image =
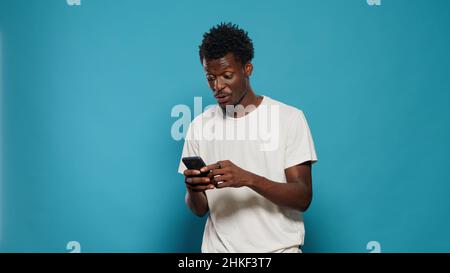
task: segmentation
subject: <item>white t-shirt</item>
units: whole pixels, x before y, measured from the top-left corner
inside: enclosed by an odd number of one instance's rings
[[[285,169],[307,161],[317,161],[313,140],[306,120],[302,111],[265,96],[258,107],[241,118],[234,118],[224,114],[221,108],[217,105],[206,110],[192,121],[188,130],[183,148],[182,157],[191,156],[201,156],[207,165],[215,163],[221,160],[229,160],[239,167],[273,181],[286,184]],[[208,200],[209,214],[204,231],[201,252],[298,252],[298,246],[303,245],[304,239],[304,226],[301,212],[285,207],[278,206],[246,186],[238,188],[225,188],[208,190],[205,192]],[[179,170],[182,174],[186,168],[180,160]]]

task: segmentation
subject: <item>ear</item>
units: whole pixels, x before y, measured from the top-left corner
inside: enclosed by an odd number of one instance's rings
[[[245,63],[244,70],[245,77],[250,77],[252,73],[253,69],[253,66],[249,61],[246,65]]]

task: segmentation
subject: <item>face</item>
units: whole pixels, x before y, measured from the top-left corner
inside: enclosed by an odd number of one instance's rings
[[[228,105],[238,105],[245,95],[249,87],[249,77],[251,74],[253,68],[251,62],[244,65],[237,61],[232,53],[230,53],[221,58],[212,60],[203,59],[203,65],[208,83],[211,89],[214,93],[216,100],[220,107],[224,108]]]

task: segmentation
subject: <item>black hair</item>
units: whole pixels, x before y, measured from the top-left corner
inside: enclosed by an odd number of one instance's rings
[[[221,23],[211,28],[208,33],[204,33],[202,42],[199,48],[200,61],[203,62],[203,59],[212,60],[221,58],[229,53],[233,53],[234,57],[244,65],[253,59],[254,55],[254,50],[252,41],[249,37],[247,32],[240,28],[236,24],[228,23]]]

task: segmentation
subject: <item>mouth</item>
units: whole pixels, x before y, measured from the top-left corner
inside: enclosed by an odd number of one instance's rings
[[[218,103],[222,105],[227,103],[230,102],[231,98],[231,94],[220,94],[216,96],[215,97]]]
[[[227,96],[220,98],[217,99],[217,102],[220,104],[225,104],[229,102],[231,98],[231,95],[227,95]]]

